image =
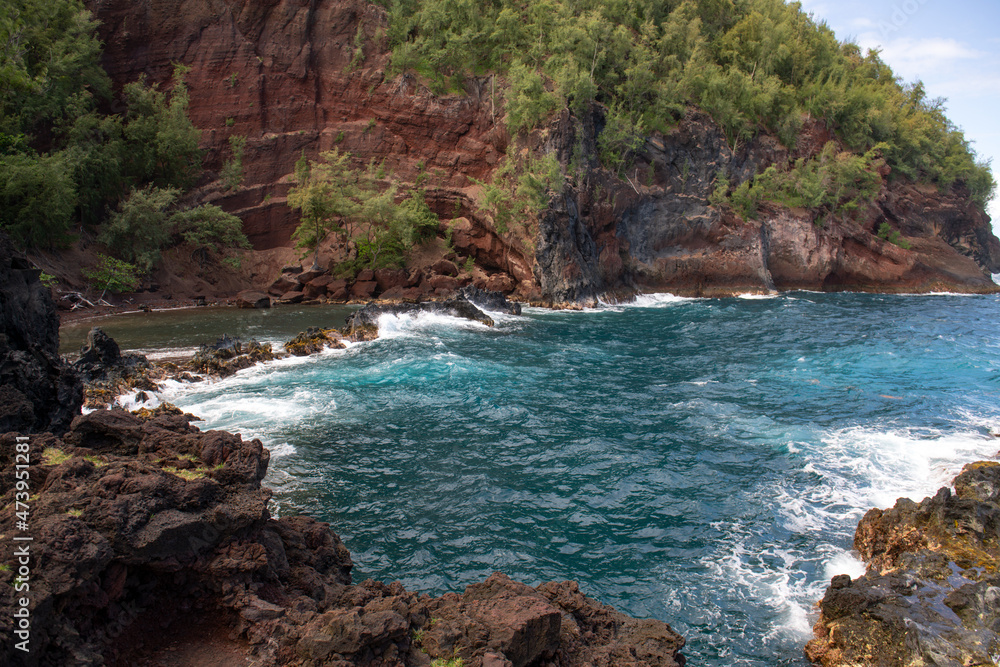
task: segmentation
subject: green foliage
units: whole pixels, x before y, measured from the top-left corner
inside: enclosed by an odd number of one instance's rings
[[[597,3],[578,0],[542,0],[538,2],[451,0],[387,0],[390,18],[388,36],[393,48],[393,71],[411,70],[431,81],[432,90],[454,89],[464,77],[494,71],[506,77],[506,123],[512,133],[530,130],[564,107],[581,116],[593,101],[610,110],[600,148],[604,165],[618,171],[627,162],[632,138],[655,131],[665,131],[693,104],[707,111],[721,127],[733,150],[765,128],[777,135],[784,145],[793,148],[806,115],[824,121],[851,152],[861,155],[884,143],[883,156],[894,174],[946,188],[963,183],[976,203],[984,206],[996,189],[988,164],[978,160],[960,131],[945,117],[941,100],[926,100],[922,83],[902,85],[875,50],[864,54],[854,43],[841,43],[824,23],[816,24],[797,2],[788,4],[780,0],[617,0]]]
[[[242,229],[242,221],[237,217],[224,211],[216,205],[207,204],[198,207],[173,213],[168,220],[168,226],[173,234],[178,234],[188,244],[198,248],[206,248],[218,253],[223,247],[238,248],[249,248],[250,244]]]
[[[715,183],[717,183],[712,193],[709,197],[709,203],[717,208],[729,202],[728,198],[730,186],[730,182],[724,169],[720,169],[717,174]]]
[[[359,174],[351,168],[349,153],[342,153],[336,148],[321,155],[322,162],[307,161],[304,151],[295,166],[294,178],[296,184],[289,192],[287,202],[291,208],[301,211],[301,222],[292,235],[298,248],[315,251],[314,262],[318,262],[318,244],[331,232],[340,232],[350,236],[353,230],[350,225],[359,211],[358,196],[360,192]]]
[[[133,291],[140,285],[139,272],[135,266],[127,262],[103,255],[98,255],[97,266],[92,270],[84,269],[82,273],[96,288],[117,293]]]
[[[72,168],[64,154],[48,155],[17,154],[0,157],[0,227],[7,231],[19,245],[51,247],[63,245],[67,240],[76,201],[76,194],[72,176]]]
[[[133,190],[121,204],[119,210],[112,214],[101,230],[97,240],[108,247],[114,254],[137,267],[143,273],[148,273],[160,258],[160,251],[170,241],[171,233],[167,209],[174,204],[180,193],[179,189],[148,186],[138,190]]]
[[[912,246],[901,234],[898,230],[893,229],[887,221],[883,221],[880,226],[877,232],[877,236],[903,249],[910,249]]]
[[[243,154],[247,137],[244,135],[231,135],[228,139],[232,153],[232,157],[224,162],[220,174],[220,178],[228,189],[232,191],[238,189],[244,177],[243,168]]]
[[[558,106],[559,102],[557,97],[545,90],[541,76],[533,69],[528,67],[519,61],[513,65],[509,72],[510,85],[506,105],[506,123],[511,132],[515,134],[522,129],[533,127],[553,112]]]
[[[563,175],[554,153],[536,159],[529,151],[519,159],[508,154],[494,173],[489,184],[470,177],[472,181],[484,189],[480,210],[490,215],[495,229],[501,235],[508,234],[512,222],[519,221],[527,228],[534,217],[547,205],[550,191],[561,191]]]
[[[409,250],[421,240],[436,233],[439,220],[427,205],[422,188],[413,188],[398,204],[399,188],[395,182],[383,187],[384,168],[372,165],[362,172],[351,167],[351,154],[335,149],[322,154],[319,162],[306,160],[304,153],[294,168],[296,185],[289,193],[288,205],[302,212],[302,221],[293,235],[299,248],[314,249],[314,263],[318,262],[318,244],[331,232],[341,233],[345,238],[354,238],[357,254],[355,258],[344,263],[337,269],[340,274],[354,274],[363,269],[402,266]]]
[[[149,182],[159,187],[189,187],[200,173],[202,153],[198,146],[200,131],[194,127],[186,114],[189,100],[186,86],[183,79],[186,69],[179,65],[175,65],[170,96],[162,92],[155,86],[148,86],[143,78],[123,87],[128,108],[124,129],[124,135],[130,146],[127,170],[134,184]]]
[[[882,185],[879,169],[884,163],[880,155],[885,146],[878,145],[863,155],[838,151],[835,142],[828,142],[817,157],[807,160],[800,157],[789,170],[779,171],[772,165],[751,180],[744,181],[725,198],[724,194],[730,185],[720,176],[717,187],[709,201],[716,206],[727,202],[746,219],[754,218],[761,201],[773,201],[795,208],[805,208],[837,215],[850,215],[864,205],[873,202]]]
[[[610,110],[606,119],[606,124],[598,139],[598,150],[603,165],[609,169],[620,175],[629,162],[631,155],[645,143],[641,122],[633,121],[620,107]]]
[[[56,276],[43,272],[39,276],[39,280],[45,287],[50,288],[57,284],[58,280]]]

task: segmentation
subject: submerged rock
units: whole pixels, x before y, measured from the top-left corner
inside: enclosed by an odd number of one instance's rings
[[[483,309],[495,312],[500,312],[513,315],[521,315],[521,304],[509,301],[501,292],[480,289],[474,285],[467,285],[458,292],[456,298],[463,298]]]
[[[954,481],[955,495],[947,487],[918,503],[902,498],[889,510],[871,509],[860,522],[853,543],[869,567],[866,574],[853,580],[847,574],[834,577],[820,605],[821,616],[814,628],[816,636],[806,647],[807,656],[815,663],[829,667],[852,665],[958,665],[993,664],[1000,647],[1000,462],[981,462],[967,465]]]

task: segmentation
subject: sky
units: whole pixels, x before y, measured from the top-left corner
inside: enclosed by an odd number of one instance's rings
[[[883,59],[904,82],[923,81],[928,98],[946,98],[947,116],[962,130],[980,158],[992,159],[994,179],[1000,181],[1000,31],[1000,0],[801,0],[803,11],[811,13],[816,22],[825,21],[835,32],[838,39],[853,41],[864,49],[879,48]],[[987,204],[995,232],[1000,232],[1000,196]]]

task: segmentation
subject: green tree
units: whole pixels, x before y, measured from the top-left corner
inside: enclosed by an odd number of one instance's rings
[[[76,191],[72,176],[72,169],[63,155],[36,155],[24,153],[0,157],[0,227],[8,231],[12,238],[22,246],[50,247],[62,245],[67,239],[72,223],[72,216],[76,203]]]
[[[359,198],[361,193],[358,173],[351,168],[351,155],[336,148],[321,154],[322,162],[308,161],[303,152],[295,166],[294,179],[296,184],[289,192],[287,200],[289,206],[301,212],[301,221],[291,237],[296,241],[296,247],[314,251],[313,268],[319,270],[318,246],[330,232],[340,232],[350,237],[353,231],[351,225],[360,210]]]
[[[167,209],[175,203],[180,193],[176,188],[158,188],[151,185],[144,188],[132,191],[101,229],[98,240],[120,258],[135,265],[142,273],[148,273],[159,260],[161,251],[171,240],[171,226],[168,220]]]
[[[210,203],[193,208],[173,213],[168,220],[168,226],[172,233],[180,236],[184,242],[196,248],[219,252],[223,247],[240,248],[250,248],[250,244],[242,228],[242,222],[239,217],[225,212],[219,207]]]
[[[101,299],[105,292],[109,290],[116,293],[134,291],[140,285],[139,272],[135,266],[127,262],[103,255],[99,255],[96,267],[92,269],[83,269],[82,274],[97,288],[102,289]]]

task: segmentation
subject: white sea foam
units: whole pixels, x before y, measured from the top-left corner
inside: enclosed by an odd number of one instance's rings
[[[748,300],[766,300],[778,298],[780,294],[773,292],[768,294],[752,293],[742,293],[737,295],[737,298]]]
[[[694,302],[699,300],[698,298],[677,296],[669,293],[649,293],[637,295],[633,301],[620,304],[621,306],[639,308],[659,308]]]
[[[296,453],[296,448],[288,442],[283,442],[276,445],[270,446],[269,449],[272,460],[278,458],[291,455]]]
[[[469,329],[484,330],[490,328],[485,324],[473,320],[437,313],[419,312],[415,314],[382,314],[379,318],[379,339],[390,339],[420,335],[430,330],[446,328],[457,329]]]

